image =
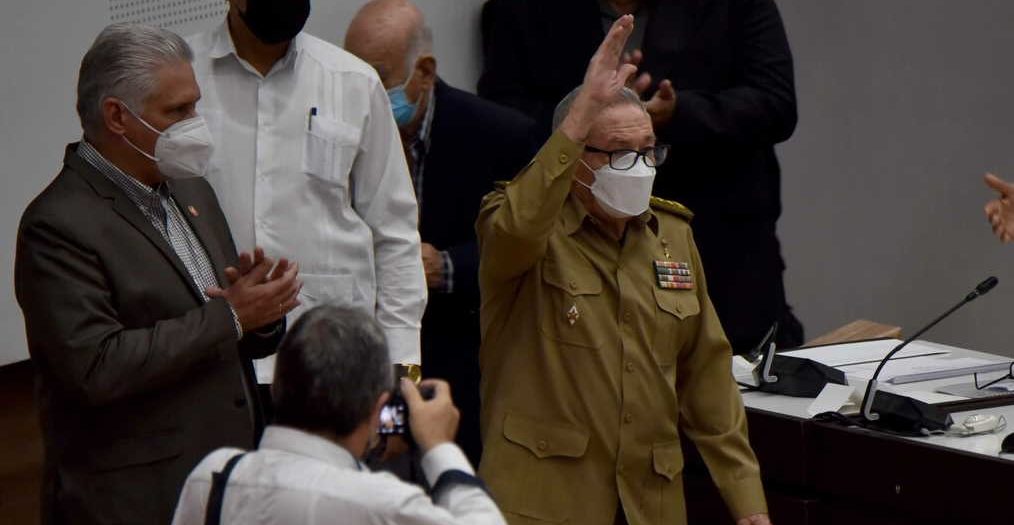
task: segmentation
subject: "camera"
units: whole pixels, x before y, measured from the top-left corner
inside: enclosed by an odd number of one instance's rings
[[[407,433],[408,429],[408,406],[399,389],[395,389],[391,394],[390,398],[381,409],[380,418],[380,425],[377,432],[381,435],[403,435]]]
[[[400,389],[400,381],[402,377],[407,377],[418,384],[418,377],[413,376],[411,368],[396,364],[395,371],[395,380],[390,397],[381,410],[380,417],[380,423],[377,433],[383,436],[395,435],[411,437],[409,429],[409,409]],[[435,394],[434,389],[427,387],[420,387],[421,398],[428,400],[433,398]]]

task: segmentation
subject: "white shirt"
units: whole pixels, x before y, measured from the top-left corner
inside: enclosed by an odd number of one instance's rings
[[[462,484],[450,484],[436,495],[435,502],[417,486],[404,483],[390,473],[375,473],[360,464],[346,449],[321,437],[287,427],[267,426],[258,450],[245,455],[236,465],[226,486],[222,509],[222,524],[381,524],[402,525],[505,524],[504,518],[488,495],[481,488]],[[223,447],[211,453],[190,474],[183,488],[173,521],[173,525],[203,525],[211,485],[212,473],[221,471],[227,461],[242,450]],[[448,443],[433,448],[422,459],[422,468],[431,486],[446,470],[458,470],[475,475],[464,455],[456,445]]]
[[[270,257],[289,256],[299,263],[303,287],[300,297],[302,304],[289,318],[294,321],[304,310],[326,301],[363,308],[373,314],[385,331],[392,362],[420,364],[419,330],[427,293],[421,257],[417,205],[402,147],[385,89],[374,70],[361,60],[335,46],[302,32],[293,40],[286,55],[264,76],[237,55],[226,22],[215,30],[188,37],[195,56],[193,67],[203,96],[197,110],[206,118],[214,139],[215,151],[208,179],[215,190],[241,252],[261,245]],[[272,363],[257,370],[261,382],[270,382]]]

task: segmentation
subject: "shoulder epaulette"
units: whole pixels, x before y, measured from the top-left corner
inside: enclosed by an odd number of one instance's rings
[[[678,202],[657,197],[652,196],[650,199],[650,207],[678,215],[689,221],[693,218],[694,214],[691,210]]]

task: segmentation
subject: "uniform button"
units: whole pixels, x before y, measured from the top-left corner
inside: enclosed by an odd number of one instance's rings
[[[242,408],[246,406],[247,405],[247,401],[245,397],[243,398],[238,398],[234,399],[234,406],[238,408]]]
[[[665,468],[666,472],[671,475],[675,473],[675,468],[671,465],[667,465]]]
[[[632,422],[633,421],[633,417],[632,414],[628,413],[626,413],[623,418],[624,422],[628,424]]]
[[[569,280],[569,285],[570,289],[574,290],[577,288],[577,284],[576,281],[571,280],[570,282]]]
[[[541,451],[545,451],[548,447],[548,443],[544,440],[539,440],[537,443],[537,449]]]
[[[629,372],[633,372],[634,370],[634,366],[633,362],[630,362],[628,361],[625,366],[626,371]]]
[[[570,160],[568,155],[564,153],[565,154],[560,154],[559,158],[559,162],[562,164],[567,164]]]
[[[632,317],[631,313],[629,311],[625,311],[623,315],[623,320],[626,322],[630,322]]]
[[[675,309],[677,313],[682,313],[680,305],[677,302],[675,305]]]

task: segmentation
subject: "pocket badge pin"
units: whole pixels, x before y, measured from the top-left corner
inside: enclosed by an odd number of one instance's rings
[[[572,326],[575,324],[580,317],[580,314],[577,308],[576,304],[573,304],[567,312],[566,315],[569,324]]]

